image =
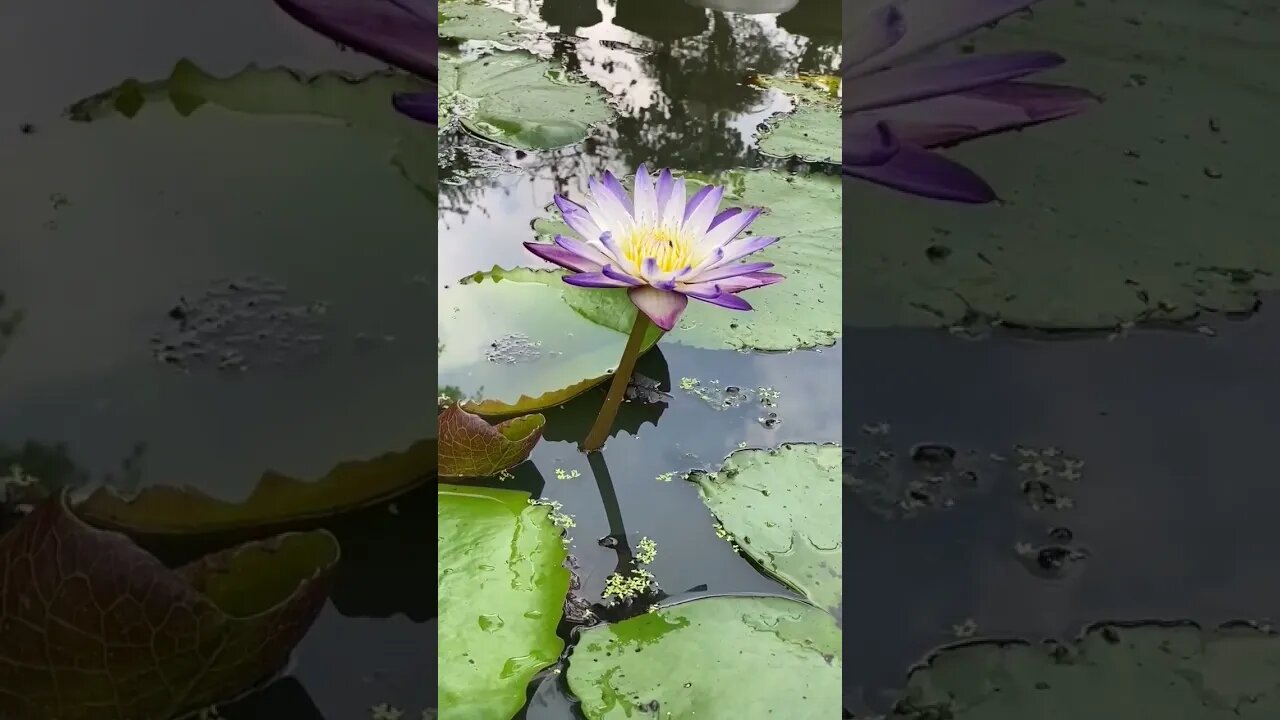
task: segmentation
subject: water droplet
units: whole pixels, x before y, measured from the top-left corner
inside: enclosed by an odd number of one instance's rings
[[[486,614],[478,617],[478,623],[481,630],[485,632],[495,632],[503,627],[505,623],[499,615],[495,614]]]

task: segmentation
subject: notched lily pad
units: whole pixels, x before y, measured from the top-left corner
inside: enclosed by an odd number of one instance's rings
[[[537,414],[520,416],[492,425],[480,417],[464,410],[455,404],[449,404],[439,415],[439,476],[444,477],[486,477],[495,475],[525,461],[540,439],[545,422],[544,416]]]
[[[785,444],[773,450],[744,449],[731,454],[717,473],[693,472],[686,477],[698,485],[700,495],[723,528],[741,549],[761,566],[817,604],[839,615],[842,603],[842,557],[841,450],[839,445]]]
[[[438,494],[438,584],[439,610],[438,683],[440,716],[485,720],[509,720],[525,703],[526,686],[537,672],[555,662],[564,646],[556,632],[569,586],[569,572],[564,566],[566,555],[559,529],[549,519],[551,507],[530,504],[527,492],[441,485]]]
[[[566,680],[589,720],[614,720],[639,717],[678,718],[786,718],[790,720],[827,720],[840,708],[842,655],[840,630],[829,614],[802,602],[774,597],[707,597],[656,609],[617,623],[584,629],[570,657]]]
[[[955,720],[1066,720],[1145,717],[1185,720],[1269,720],[1280,716],[1280,635],[1241,625],[1207,632],[1191,624],[1094,625],[1071,645],[989,641],[965,643],[939,651],[911,673],[903,696],[891,717],[895,720],[932,720],[943,717]]]
[[[402,452],[389,453],[370,460],[346,462],[336,465],[322,478],[312,481],[300,480],[271,471],[265,472],[251,495],[244,502],[233,503],[211,497],[194,488],[158,485],[146,487],[134,498],[126,498],[104,486],[75,506],[77,514],[97,526],[143,535],[261,534],[266,529],[296,526],[341,513],[371,506],[398,496],[424,483],[437,469],[437,440],[430,438],[416,443]]]
[[[801,75],[796,77],[756,76],[752,82],[760,87],[776,89],[786,94],[793,103],[793,109],[770,119],[758,139],[760,150],[766,155],[783,158],[795,157],[808,162],[837,163],[842,148],[841,122],[840,77]]]
[[[166,720],[241,694],[281,669],[325,602],[339,555],[337,540],[326,531],[286,534],[219,552],[172,571],[121,534],[94,529],[72,515],[62,494],[49,498],[0,540],[0,592],[5,600],[5,622],[0,623],[0,716],[14,720],[98,720],[106,716],[136,720]]]
[[[569,74],[563,66],[523,51],[503,51],[468,60],[447,53],[440,56],[439,108],[442,120],[459,124],[468,131],[488,141],[525,150],[551,149],[575,144],[586,138],[593,126],[608,120],[613,114],[600,87]]]
[[[636,312],[625,291],[576,288],[563,282],[561,272],[498,268],[486,273],[478,273],[440,293],[440,350],[438,369],[439,384],[458,389],[466,410],[483,415],[510,415],[558,405],[607,379],[619,360]],[[645,351],[656,344],[660,331],[653,329],[644,342]]]
[[[430,87],[426,81],[406,74],[388,71],[356,76],[335,72],[308,75],[288,68],[263,69],[253,65],[227,78],[217,78],[186,59],[179,61],[167,79],[145,83],[131,78],[115,87],[75,103],[67,111],[71,121],[95,122],[117,115],[133,119],[148,102],[168,102],[181,116],[187,116],[208,105],[253,115],[320,119],[393,133],[397,137],[391,163],[418,188],[432,197],[436,193],[438,172],[435,161],[437,134],[394,111],[390,102],[393,94],[422,92]]]

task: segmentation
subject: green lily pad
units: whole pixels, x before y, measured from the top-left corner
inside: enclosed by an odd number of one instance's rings
[[[438,415],[439,443],[439,461],[438,472],[441,477],[486,477],[495,475],[525,461],[541,437],[546,418],[540,414],[526,415],[509,419],[495,426],[451,403]]]
[[[708,597],[660,608],[614,624],[584,629],[572,652],[567,673],[568,684],[589,720],[610,720],[639,717],[682,718],[786,718],[790,720],[826,720],[839,715],[841,704],[842,633],[830,615],[802,602],[780,597]]]
[[[801,76],[797,77],[759,76],[754,80],[757,85],[782,91],[791,99],[794,108],[770,119],[765,130],[760,133],[758,143],[761,152],[769,156],[783,158],[795,157],[808,162],[836,163],[839,159],[842,145],[840,96],[840,78],[828,76]]]
[[[537,672],[555,662],[564,646],[556,632],[570,580],[560,530],[548,519],[550,507],[529,505],[527,492],[441,485],[438,492],[439,716],[486,720],[509,720],[525,703],[526,686]]]
[[[1247,312],[1255,308],[1260,293],[1280,289],[1280,245],[1275,234],[1280,167],[1257,151],[1272,144],[1280,115],[1280,76],[1254,71],[1280,64],[1280,49],[1266,23],[1241,22],[1235,9],[1180,0],[1149,6],[1136,0],[1109,3],[1050,2],[1038,6],[1034,15],[980,35],[983,53],[1048,47],[1069,59],[1051,81],[1086,88],[1106,98],[1080,116],[1017,132],[967,142],[946,153],[982,175],[1005,202],[979,207],[925,201],[856,181],[848,185],[846,212],[857,257],[844,297],[846,326],[948,326],[969,319],[991,318],[1031,328],[1099,330],[1130,322],[1180,322],[1202,311]],[[1183,31],[1189,19],[1216,30],[1187,57]],[[1135,65],[1117,64],[1117,58],[1144,58]]]
[[[472,59],[464,59],[452,54],[441,54],[439,72],[439,104],[441,117],[460,123],[467,131],[492,142],[527,150],[551,149],[575,144],[587,137],[592,126],[606,121],[613,115],[603,91],[597,86],[572,75],[561,65],[522,51],[493,53]]]
[[[487,273],[478,273],[440,293],[438,383],[455,389],[465,401],[466,410],[484,415],[503,415],[523,413],[560,404],[607,379],[620,358],[637,311],[623,290],[580,289],[562,282],[563,272],[497,268]],[[642,348],[648,350],[661,335],[652,327]]]
[[[523,25],[520,17],[504,10],[471,0],[442,0],[439,5],[439,37],[450,39],[507,42],[528,30]]]
[[[148,102],[169,102],[180,115],[188,116],[207,104],[252,115],[310,118],[340,122],[352,126],[384,131],[395,138],[396,150],[390,161],[406,178],[433,200],[436,194],[438,171],[435,159],[437,136],[429,127],[395,112],[390,103],[393,93],[424,91],[431,86],[424,80],[397,72],[379,72],[357,77],[335,72],[306,75],[287,68],[264,69],[252,66],[227,78],[214,77],[186,59],[178,62],[168,79],[144,83],[130,79],[115,87],[75,103],[67,110],[72,121],[93,122],[118,114],[133,119]]]
[[[784,351],[834,345],[841,333],[842,231],[840,178],[816,174],[788,174],[771,170],[733,171],[714,178],[686,172],[687,192],[692,195],[702,183],[715,182],[726,185],[725,206],[763,207],[766,211],[750,228],[752,234],[781,236],[781,241],[747,258],[747,262],[766,261],[776,264],[772,270],[787,277],[780,283],[740,294],[755,308],[749,312],[732,311],[693,300],[666,340],[708,349]],[[538,218],[533,226],[540,239],[546,241],[556,234],[575,234],[558,218]]]
[[[232,547],[172,570],[121,534],[92,528],[68,510],[63,492],[43,502],[0,540],[0,566],[4,595],[11,606],[0,626],[0,716],[14,720],[97,720],[106,716],[139,720],[168,720],[243,694],[281,669],[326,602],[340,554],[337,539],[326,530],[285,534],[263,541]]]
[[[1066,720],[1150,717],[1165,720],[1272,720],[1280,715],[1280,635],[1242,626],[1208,632],[1189,624],[1150,624],[1094,626],[1071,646],[1011,642],[979,641],[943,649],[913,671],[892,720],[1025,720]]]
[[[839,614],[842,602],[841,452],[840,445],[785,444],[773,450],[744,449],[731,454],[717,473],[693,472],[687,478],[697,484],[702,499],[739,548],[762,567],[818,605]]]

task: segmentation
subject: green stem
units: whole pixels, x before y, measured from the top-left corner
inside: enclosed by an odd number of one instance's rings
[[[603,446],[613,426],[619,408],[624,398],[627,386],[632,376],[650,321],[644,313],[637,310],[636,319],[617,369],[614,374],[604,403],[590,431],[581,446],[583,452],[590,453],[599,451]]]

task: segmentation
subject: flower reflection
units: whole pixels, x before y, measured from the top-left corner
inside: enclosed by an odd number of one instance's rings
[[[1012,130],[1073,115],[1098,101],[1094,94],[1075,88],[1014,80],[1061,65],[1065,59],[1051,52],[1019,52],[994,55],[922,60],[919,55],[1033,4],[1036,0],[879,0],[854,8],[847,2],[844,20],[845,57],[841,76],[853,90],[843,95],[843,173],[926,198],[975,203],[995,200],[995,191],[972,170],[930,151],[980,136]]]

